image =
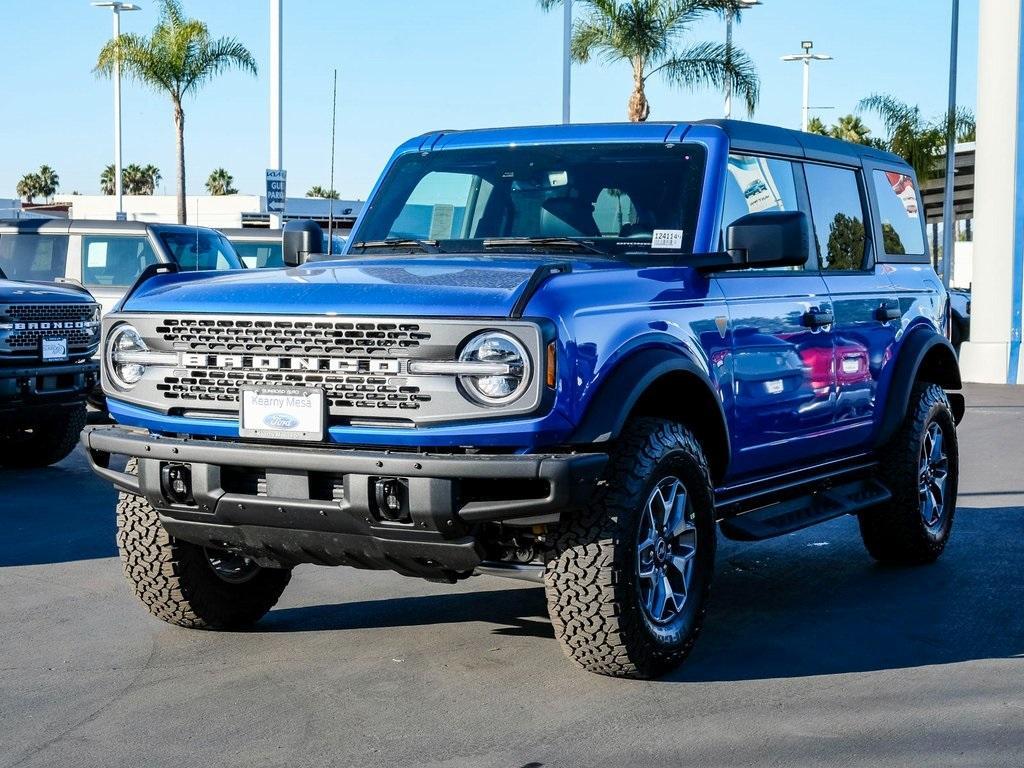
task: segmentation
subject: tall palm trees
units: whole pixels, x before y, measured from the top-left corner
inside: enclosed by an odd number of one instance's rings
[[[43,165],[35,172],[25,174],[16,185],[16,193],[28,203],[32,203],[35,197],[51,198],[56,192],[59,187],[59,177],[55,170],[47,165]]]
[[[205,23],[200,20],[185,18],[178,0],[160,0],[160,18],[149,37],[133,34],[123,34],[105,44],[98,55],[96,72],[108,76],[112,74],[115,62],[119,62],[123,71],[140,82],[171,97],[176,134],[178,217],[179,224],[186,221],[183,99],[217,75],[232,68],[237,68],[255,75],[258,69],[252,55],[237,39],[225,37],[212,39]]]
[[[134,163],[122,168],[122,184],[125,194],[132,195],[153,195],[162,178],[160,170],[152,164],[141,166]],[[115,191],[115,170],[113,164],[106,166],[100,177],[100,184],[101,192],[105,195],[113,195]]]
[[[754,65],[745,53],[736,47],[714,42],[697,42],[683,45],[683,40],[691,25],[706,13],[741,12],[744,6],[739,0],[575,0],[583,9],[583,14],[574,26],[571,45],[572,58],[582,64],[597,56],[606,62],[626,61],[633,70],[633,88],[628,101],[627,114],[632,122],[644,122],[651,113],[645,87],[650,78],[657,75],[673,86],[686,88],[711,87],[721,90],[727,84],[744,99],[748,111],[753,111],[758,99],[759,83]],[[564,0],[539,0],[542,7],[547,9],[561,4]]]
[[[312,198],[331,199],[339,200],[339,193],[333,189],[327,189],[320,185],[315,185],[306,192],[306,197]]]
[[[238,190],[233,187],[233,176],[223,168],[218,168],[211,172],[205,184],[207,190],[210,195],[216,196],[220,196],[237,194]]]

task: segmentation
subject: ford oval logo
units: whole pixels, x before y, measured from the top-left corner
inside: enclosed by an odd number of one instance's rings
[[[299,420],[293,416],[285,413],[276,412],[264,416],[262,421],[268,428],[282,430],[288,430],[296,428],[299,424]]]

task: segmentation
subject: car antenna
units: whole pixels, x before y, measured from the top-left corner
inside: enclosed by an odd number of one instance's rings
[[[327,250],[328,256],[333,255],[333,214],[334,192],[335,150],[336,112],[337,86],[337,69],[335,67],[333,77],[332,117],[330,161],[330,178],[328,191],[329,201],[328,244]]]

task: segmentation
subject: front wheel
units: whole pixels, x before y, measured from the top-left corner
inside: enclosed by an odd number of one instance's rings
[[[620,438],[592,503],[580,513],[565,516],[557,531],[546,565],[545,586],[550,617],[563,649],[574,662],[592,672],[619,677],[646,678],[659,676],[681,663],[692,647],[703,623],[713,569],[716,541],[711,480],[704,452],[691,432],[679,424],[645,417],[629,423]]]
[[[882,478],[892,493],[892,501],[858,515],[862,539],[869,553],[880,562],[899,564],[918,564],[932,562],[942,553],[951,534],[957,495],[959,462],[956,427],[949,401],[943,389],[935,384],[919,383],[913,389],[903,425],[880,453]]]
[[[137,596],[155,617],[178,626],[202,629],[231,629],[255,623],[275,605],[290,580],[291,570],[263,568],[241,555],[176,540],[168,534],[159,520],[156,510],[142,496],[121,492],[117,507],[117,543],[125,575],[131,583]],[[126,470],[135,473],[135,460],[131,459]]]
[[[86,422],[86,408],[84,403],[76,406],[58,408],[31,427],[17,430],[5,437],[0,437],[0,465],[21,468],[32,468],[45,467],[59,462],[68,456],[78,444],[79,436]]]

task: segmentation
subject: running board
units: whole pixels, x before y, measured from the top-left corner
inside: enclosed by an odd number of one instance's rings
[[[741,541],[758,541],[790,533],[843,515],[861,512],[891,499],[891,493],[879,480],[867,479],[839,485],[830,488],[813,491],[806,495],[759,508],[738,516],[724,519],[720,522],[721,531],[728,538]]]

